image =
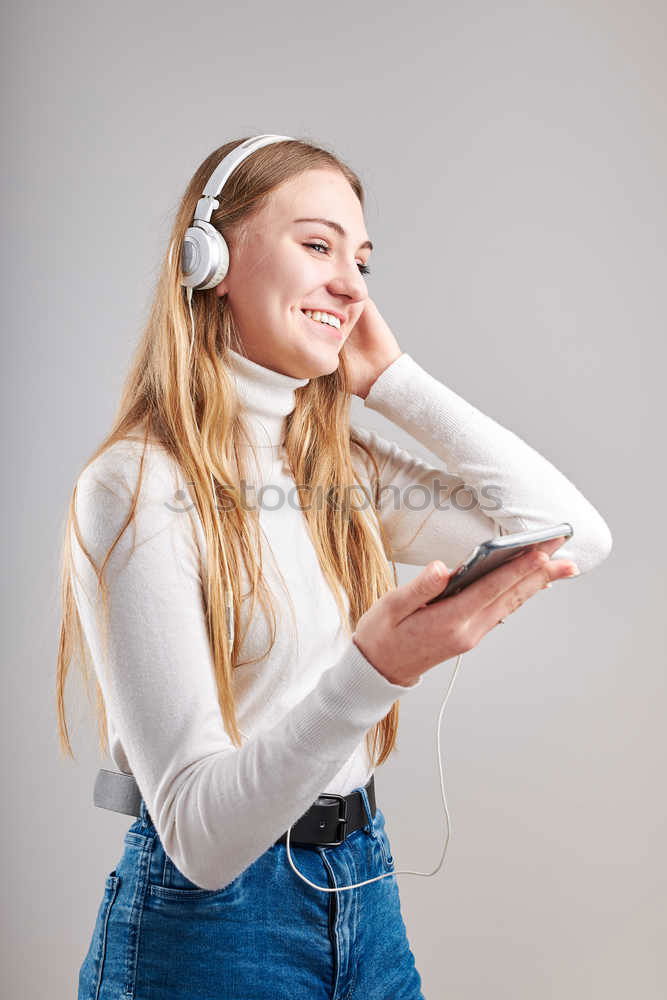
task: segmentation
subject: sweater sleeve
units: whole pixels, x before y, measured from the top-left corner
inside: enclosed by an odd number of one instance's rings
[[[325,672],[310,693],[274,725],[236,749],[226,733],[218,704],[204,608],[197,541],[180,496],[174,503],[174,477],[166,454],[154,453],[145,467],[135,518],[115,546],[105,568],[109,614],[106,629],[96,575],[74,533],[75,597],[85,637],[106,704],[149,812],[168,855],[187,878],[202,888],[223,889],[300,817],[343,766],[369,728],[383,718],[397,699],[423,682],[408,686],[391,683],[366,659],[351,638],[339,660]],[[98,568],[128,516],[138,463],[121,441],[84,469],[77,482],[75,506],[81,539]]]
[[[611,531],[598,511],[558,469],[512,431],[500,425],[428,373],[406,352],[385,369],[372,385],[363,403],[405,430],[443,461],[442,467],[433,466],[368,429],[352,425],[353,435],[361,439],[372,451],[379,465],[381,498],[379,516],[392,547],[387,554],[400,563],[423,565],[439,557],[451,570],[463,562],[475,546],[493,537],[570,522],[575,534],[551,556],[576,561],[582,574],[594,568],[609,555],[612,545]]]

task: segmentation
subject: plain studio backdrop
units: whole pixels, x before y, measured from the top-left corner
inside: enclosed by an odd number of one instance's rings
[[[667,990],[666,913],[664,456],[667,9],[654,2],[430,3],[301,3],[183,6],[135,2],[88,6],[24,3],[4,13],[4,354],[5,531],[3,717],[3,991],[26,1000],[72,998],[107,874],[116,865],[131,818],[92,806],[93,782],[99,766],[94,723],[78,680],[67,683],[75,763],[59,755],[54,698],[60,544],[66,506],[76,476],[110,425],[129,360],[144,321],[178,199],[197,164],[215,147],[233,138],[268,132],[308,138],[330,147],[358,171],[367,189],[366,225],[375,244],[368,290],[405,350],[436,377],[533,446],[564,472],[605,517],[615,541],[611,557],[591,573],[541,592],[466,654],[442,724],[445,784],[454,830],[443,868],[434,878],[398,876],[405,920],[428,1000],[661,999]],[[451,660],[430,671],[421,690],[402,707],[398,750],[375,776],[398,868],[431,871],[439,861],[445,830],[435,749],[436,717],[455,662]],[[352,415],[422,457],[434,457],[355,398]],[[403,566],[400,583],[419,572]]]

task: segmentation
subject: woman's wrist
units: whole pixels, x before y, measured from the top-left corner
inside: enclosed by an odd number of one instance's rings
[[[352,636],[352,640],[369,664],[390,683],[406,687],[413,686],[419,682],[419,676],[413,678],[404,676],[397,677],[391,676],[377,666],[357,639],[356,632]]]

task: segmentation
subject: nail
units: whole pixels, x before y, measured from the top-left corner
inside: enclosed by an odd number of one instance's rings
[[[580,575],[580,571],[576,564],[572,564],[570,572],[567,573],[566,576],[569,577]]]
[[[549,581],[544,585],[542,589],[546,589],[552,587],[552,582]]]

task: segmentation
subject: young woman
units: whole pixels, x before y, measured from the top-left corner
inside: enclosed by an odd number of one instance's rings
[[[121,997],[215,1000],[249,998],[413,1000],[424,996],[402,918],[395,875],[391,850],[382,811],[375,803],[373,773],[395,747],[400,698],[421,684],[426,671],[476,645],[491,628],[551,581],[596,567],[611,551],[611,534],[599,513],[557,469],[527,444],[430,375],[401,346],[369,295],[366,279],[372,246],[364,221],[362,184],[350,168],[329,151],[294,138],[259,147],[233,169],[210,220],[229,246],[229,267],[222,281],[193,293],[183,285],[182,252],[196,206],[214,169],[239,142],[217,148],[198,168],[181,202],[149,319],[124,390],[114,426],[76,480],[66,525],[57,696],[61,747],[72,756],[63,705],[66,674],[75,652],[87,681],[94,672],[101,742],[118,770],[134,777],[141,792],[139,815],[126,834],[121,858],[106,880],[90,943],[79,973],[79,1000]],[[451,599],[425,606],[475,545],[496,535],[566,522],[574,526],[574,537],[508,563]],[[348,419],[352,394],[404,429],[442,460],[435,467]],[[396,561],[426,567],[411,583],[397,587]]]

